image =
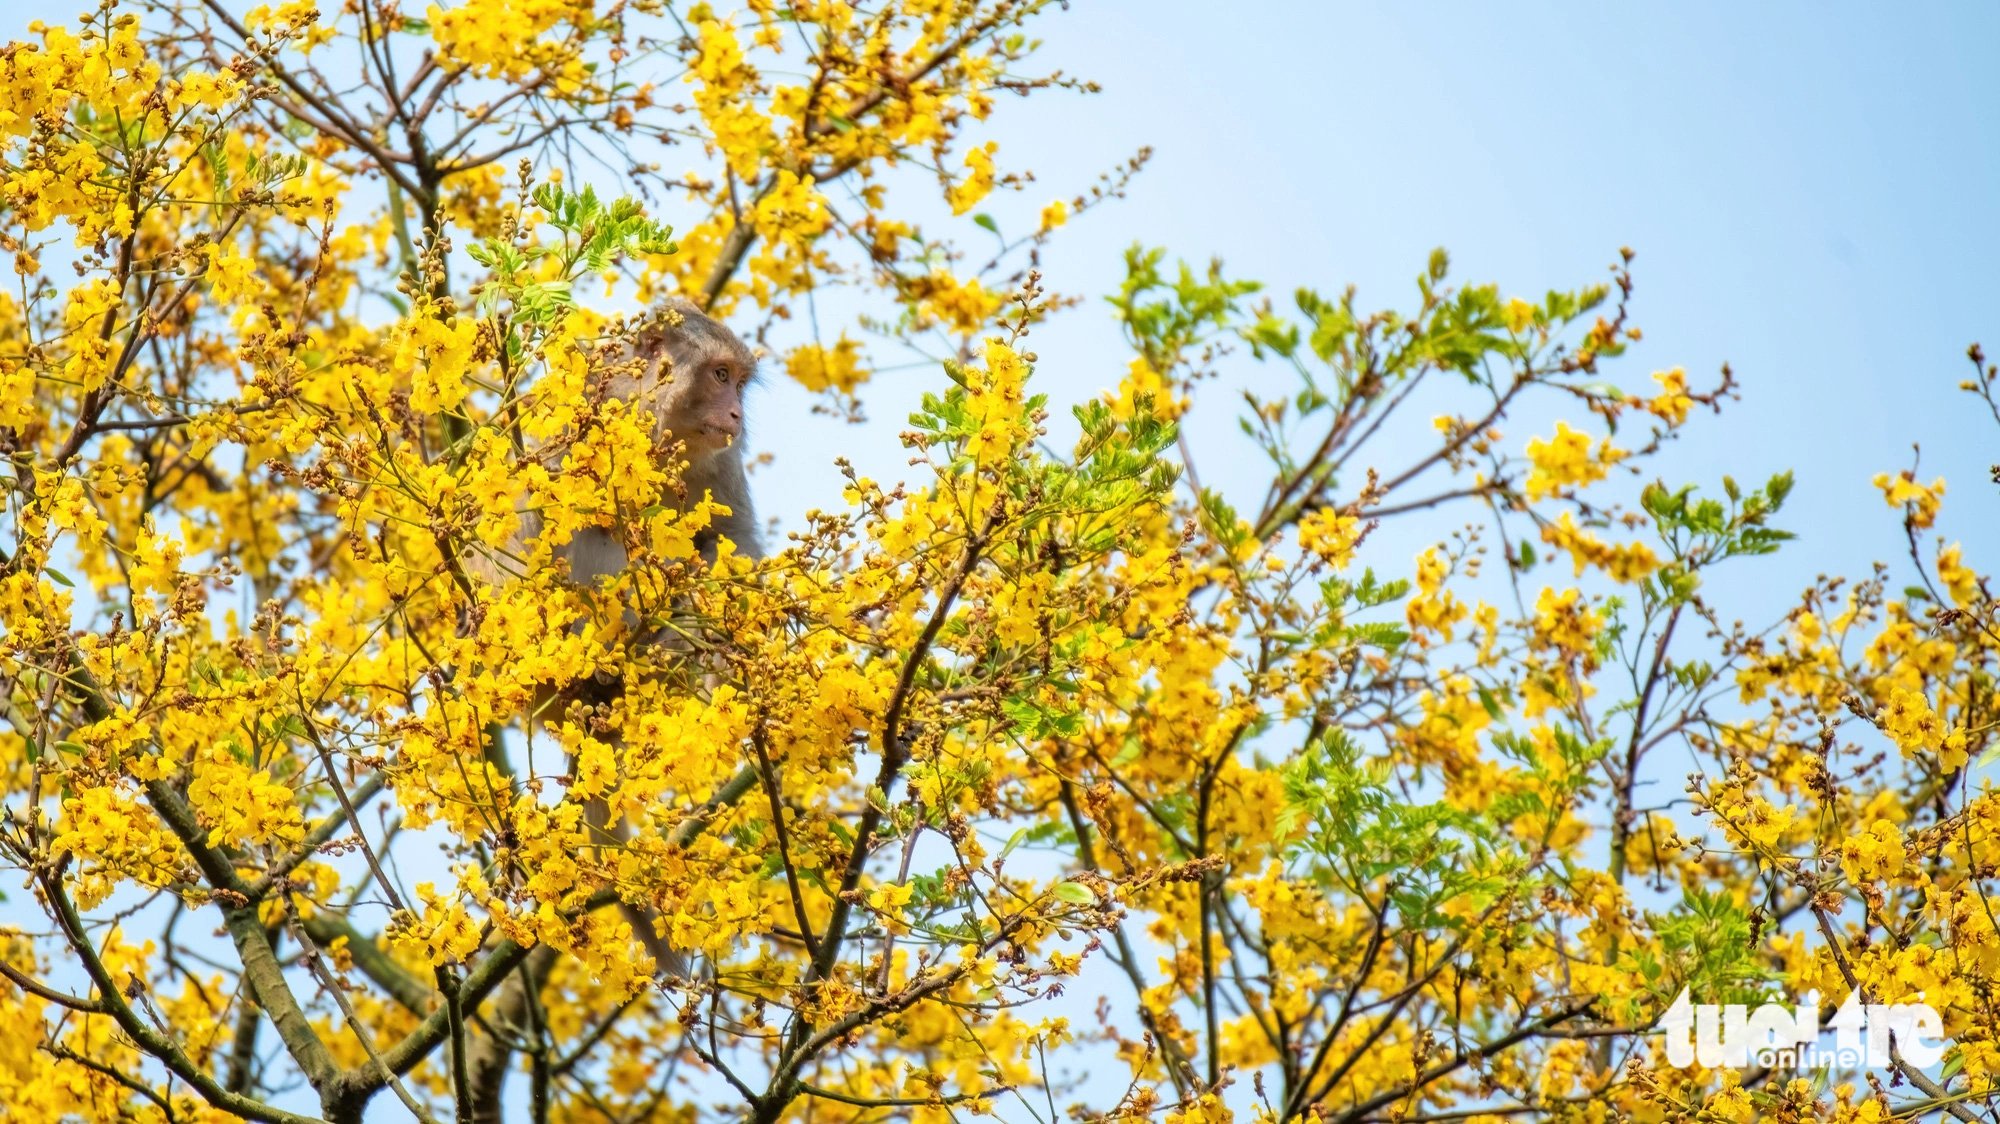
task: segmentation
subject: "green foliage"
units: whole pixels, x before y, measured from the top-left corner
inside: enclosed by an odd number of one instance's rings
[[[1769,526],[1768,520],[1780,510],[1793,485],[1791,472],[1774,475],[1763,488],[1746,494],[1732,477],[1723,477],[1726,501],[1696,496],[1694,484],[1671,490],[1655,482],[1641,493],[1641,506],[1652,517],[1671,560],[1641,586],[1648,601],[1679,603],[1690,597],[1699,586],[1698,570],[1730,558],[1770,554],[1795,537],[1792,533]]]
[[[1166,250],[1135,245],[1126,251],[1126,275],[1118,293],[1107,298],[1133,348],[1156,370],[1164,372],[1180,364],[1188,352],[1221,333],[1239,311],[1240,299],[1261,290],[1260,283],[1224,279],[1219,261],[1212,261],[1202,275],[1182,261],[1170,282],[1161,270]]]
[[[1520,889],[1518,877],[1527,868],[1515,844],[1498,827],[1504,818],[1466,812],[1444,803],[1415,800],[1392,786],[1387,761],[1363,759],[1359,745],[1345,732],[1334,728],[1308,741],[1282,768],[1285,803],[1278,813],[1277,834],[1290,840],[1284,851],[1295,876],[1368,899],[1380,898],[1396,912],[1398,927],[1459,931],[1504,894]]]
[[[1752,939],[1752,920],[1743,907],[1737,904],[1727,890],[1709,891],[1699,887],[1686,887],[1677,910],[1648,913],[1647,919],[1659,937],[1660,957],[1640,950],[1627,957],[1631,967],[1662,999],[1670,998],[1685,987],[1712,1003],[1755,1003],[1765,998],[1765,986],[1780,977],[1760,958],[1758,942]]]
[[[552,243],[522,242],[517,238],[488,238],[467,248],[467,254],[494,273],[492,282],[475,287],[480,315],[491,316],[502,298],[511,303],[513,320],[547,325],[574,303],[573,285],[581,276],[603,272],[615,261],[633,254],[672,254],[678,251],[669,226],[647,219],[639,201],[624,196],[608,204],[600,200],[591,186],[575,193],[550,182],[535,186],[529,200],[546,215],[546,224],[561,236]],[[557,262],[553,279],[536,280],[550,258]]]

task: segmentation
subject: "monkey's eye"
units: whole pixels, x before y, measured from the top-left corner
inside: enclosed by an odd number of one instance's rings
[[[729,370],[726,366],[719,366],[713,369],[713,375],[717,382],[727,384],[731,379],[731,374]]]

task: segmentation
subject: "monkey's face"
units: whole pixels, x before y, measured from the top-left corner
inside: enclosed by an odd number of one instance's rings
[[[731,447],[744,436],[744,392],[754,372],[746,351],[739,342],[733,349],[720,342],[684,340],[670,342],[664,350],[662,376],[666,386],[660,425],[676,439],[685,444],[689,458],[706,458]]]

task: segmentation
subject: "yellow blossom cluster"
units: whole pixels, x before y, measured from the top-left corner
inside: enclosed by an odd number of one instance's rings
[[[1566,659],[1594,660],[1596,639],[1603,625],[1603,617],[1583,601],[1580,590],[1573,587],[1558,592],[1551,588],[1544,588],[1539,594],[1535,605],[1534,638],[1538,643],[1555,649]]]
[[[1577,575],[1581,576],[1587,568],[1595,567],[1603,571],[1615,581],[1626,583],[1642,580],[1659,567],[1659,559],[1643,541],[1617,545],[1609,544],[1575,524],[1573,513],[1564,510],[1554,522],[1543,524],[1540,533],[1543,542],[1570,555]]]
[[[1967,735],[1963,730],[1949,729],[1920,691],[1899,687],[1894,689],[1878,718],[1881,727],[1905,753],[1936,752],[1945,768],[1954,769],[1964,766],[1967,758]]]
[[[1903,508],[1911,526],[1919,529],[1928,528],[1935,522],[1945,488],[1945,481],[1940,477],[1927,486],[1916,480],[1913,472],[1905,471],[1897,474],[1877,473],[1871,482],[1883,493],[1884,500],[1889,506]]]
[[[1361,521],[1356,517],[1329,507],[1311,513],[1301,518],[1298,523],[1299,542],[1302,548],[1337,568],[1343,568],[1351,561],[1363,528]]]
[[[954,214],[964,214],[983,200],[993,190],[995,173],[993,156],[998,144],[990,141],[968,151],[965,158],[966,176],[948,189],[946,198]]]
[[[1603,480],[1611,467],[1624,458],[1625,453],[1611,445],[1608,438],[1594,444],[1588,434],[1571,428],[1567,423],[1557,422],[1555,437],[1548,439],[1536,438],[1529,441],[1526,450],[1530,471],[1524,486],[1529,500],[1538,500],[1569,489]]]
[[[1905,865],[1905,840],[1896,825],[1885,820],[1878,820],[1868,825],[1867,831],[1850,836],[1842,842],[1840,849],[1840,865],[1849,880],[1856,883],[1876,882],[1900,873]]]
[[[1406,615],[1412,630],[1434,632],[1447,641],[1454,637],[1456,624],[1467,616],[1468,610],[1444,584],[1452,566],[1445,553],[1432,547],[1418,558],[1416,569],[1416,595],[1409,600]]]
[[[831,389],[850,394],[870,377],[871,373],[861,365],[860,344],[843,333],[831,347],[811,343],[797,349],[786,360],[786,373],[809,390],[819,391]]]
[[[1135,357],[1130,361],[1126,374],[1120,381],[1115,398],[1107,393],[1115,414],[1122,418],[1130,418],[1138,410],[1141,399],[1150,400],[1153,414],[1169,420],[1179,418],[1189,406],[1189,399],[1178,393],[1168,380],[1143,357]]]
[[[1667,371],[1653,373],[1653,379],[1660,384],[1661,392],[1645,401],[1645,409],[1674,427],[1684,424],[1693,405],[1693,400],[1689,394],[1685,369],[1677,367]]]

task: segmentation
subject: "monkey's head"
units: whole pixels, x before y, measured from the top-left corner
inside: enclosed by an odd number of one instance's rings
[[[676,298],[662,304],[639,334],[635,347],[644,367],[634,397],[654,413],[658,427],[684,444],[690,462],[700,462],[735,446],[744,436],[744,393],[755,372],[755,359],[747,346],[731,331],[687,301]]]

